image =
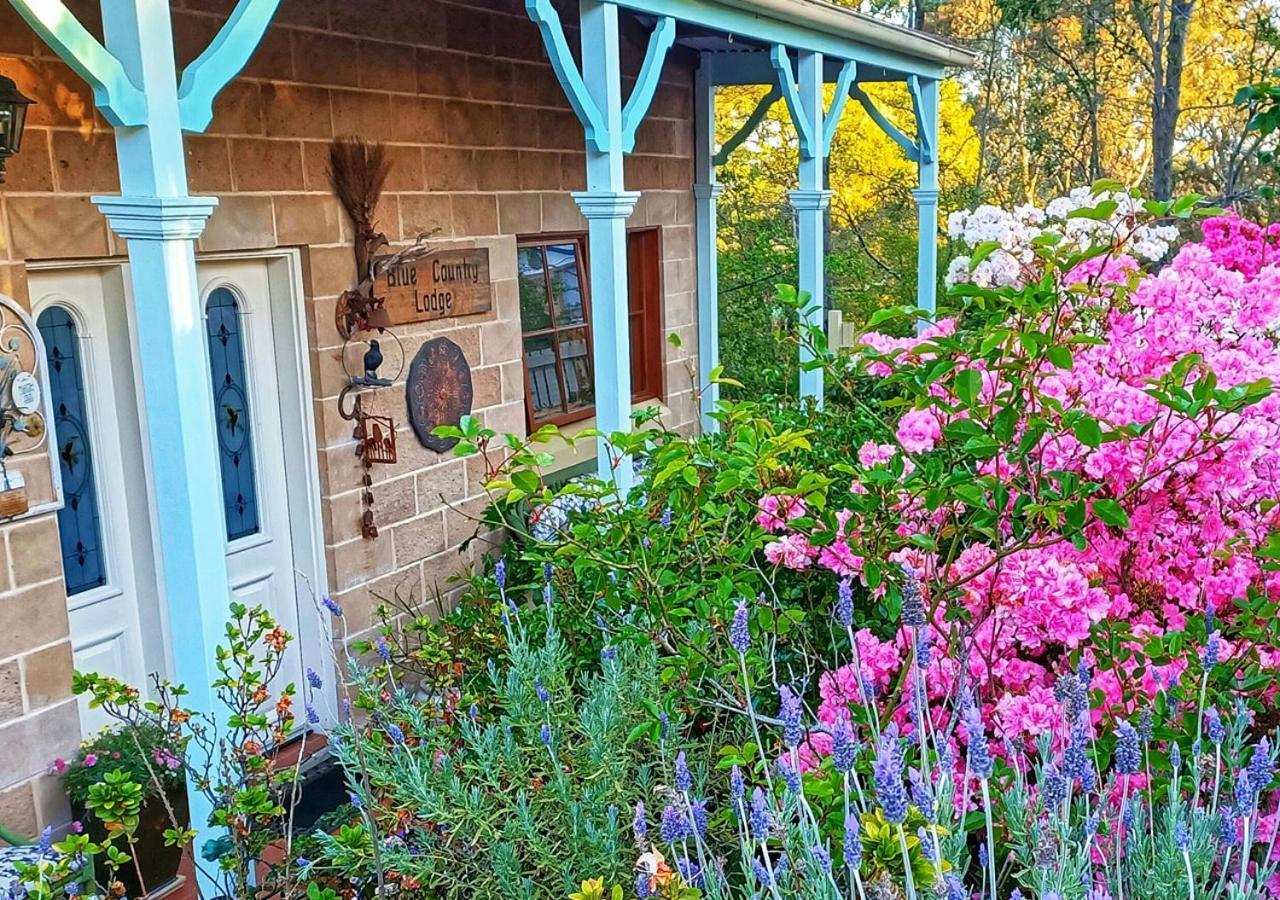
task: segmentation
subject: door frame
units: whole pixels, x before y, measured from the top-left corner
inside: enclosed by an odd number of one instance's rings
[[[271,316],[281,385],[290,387],[280,397],[285,446],[300,446],[300,460],[286,452],[286,465],[300,466],[301,484],[288,492],[290,532],[294,540],[295,584],[300,577],[317,600],[328,593],[328,569],[325,551],[322,499],[311,368],[311,348],[308,336],[301,250],[295,247],[278,249],[197,254],[195,263],[262,260],[266,265],[271,296],[266,308]],[[111,257],[94,259],[27,261],[27,271],[100,269],[121,287],[127,317],[135,385],[138,389],[137,416],[143,438],[141,442],[149,515],[149,535],[154,572],[138,574],[155,580],[158,603],[150,622],[158,622],[163,644],[164,674],[173,676],[173,643],[166,599],[156,573],[161,562],[154,548],[159,547],[153,467],[145,405],[142,401],[136,314],[127,258]],[[327,723],[337,720],[335,671],[336,661],[332,646],[332,624],[316,602],[311,610],[298,598],[299,634],[294,637],[302,648],[313,647],[311,664],[331,688],[324,693],[326,709],[318,710]],[[148,611],[140,610],[144,626],[148,624]]]

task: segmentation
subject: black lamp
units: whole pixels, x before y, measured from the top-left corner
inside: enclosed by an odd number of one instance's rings
[[[19,151],[23,134],[28,108],[33,101],[21,94],[13,80],[4,76],[0,76],[0,184],[5,181],[5,164],[8,158]]]

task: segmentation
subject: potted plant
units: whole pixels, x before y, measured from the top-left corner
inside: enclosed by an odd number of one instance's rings
[[[63,773],[74,816],[96,844],[106,837],[105,827],[92,810],[91,789],[110,773],[121,771],[144,790],[134,842],[135,866],[124,866],[119,874],[127,890],[126,896],[142,897],[159,892],[176,879],[183,851],[183,846],[167,846],[163,835],[166,829],[187,827],[189,816],[184,770],[180,753],[163,729],[151,723],[136,723],[104,729],[82,743],[71,761],[55,761],[54,769]]]

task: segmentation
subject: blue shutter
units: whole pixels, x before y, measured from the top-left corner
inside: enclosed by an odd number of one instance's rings
[[[69,596],[106,584],[106,576],[98,497],[88,419],[89,413],[85,391],[80,342],[75,321],[65,309],[54,306],[41,313],[36,323],[44,341],[64,500],[64,506],[57,512],[64,579]]]
[[[215,416],[219,445],[221,475],[228,541],[259,532],[259,518],[243,336],[238,302],[228,288],[218,288],[212,292],[206,306],[207,328]]]

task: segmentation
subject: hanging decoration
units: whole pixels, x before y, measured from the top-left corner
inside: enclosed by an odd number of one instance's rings
[[[457,438],[442,438],[432,432],[440,425],[458,425],[463,417],[471,412],[473,401],[473,385],[470,368],[463,349],[446,337],[438,337],[423,344],[412,361],[406,383],[406,397],[411,426],[423,446],[438,453],[449,452],[458,442]]]
[[[11,459],[16,455],[38,450],[48,443],[47,399],[37,376],[44,359],[43,343],[29,316],[14,300],[0,294],[0,518],[10,518],[29,513],[30,504],[22,472],[10,468]]]

